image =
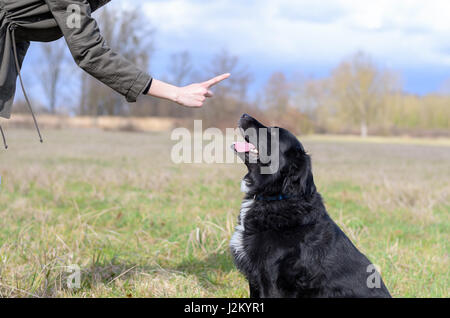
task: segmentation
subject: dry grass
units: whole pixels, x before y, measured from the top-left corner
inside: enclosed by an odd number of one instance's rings
[[[175,165],[170,160],[171,141],[166,133],[143,134],[78,130],[44,131],[46,142],[40,146],[32,131],[8,129],[10,150],[0,152],[0,173],[2,180],[0,195],[0,297],[244,297],[248,295],[246,282],[234,267],[228,251],[228,244],[240,206],[239,182],[246,169],[240,165]],[[312,156],[316,183],[326,202],[329,212],[354,242],[374,263],[379,265],[388,288],[396,297],[448,297],[449,273],[449,202],[450,148],[447,143],[428,145],[418,142],[389,141],[363,142],[334,137],[323,138],[307,137],[302,139]],[[67,265],[76,264],[81,268],[81,289],[67,289]]]
[[[180,119],[160,117],[131,117],[101,116],[96,117],[80,116],[76,117],[49,115],[39,115],[39,125],[44,128],[51,129],[71,128],[74,129],[84,128],[109,130],[114,131],[130,131],[153,132],[161,132],[168,131],[180,125],[184,121]],[[2,125],[13,127],[30,128],[35,127],[32,118],[29,114],[13,114],[11,121],[2,121]]]

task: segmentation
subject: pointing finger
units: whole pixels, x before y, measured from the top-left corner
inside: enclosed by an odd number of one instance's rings
[[[207,81],[203,83],[207,88],[209,88],[230,77],[230,73],[227,73],[220,75]]]

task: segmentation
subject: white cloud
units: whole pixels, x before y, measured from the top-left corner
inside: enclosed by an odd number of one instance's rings
[[[323,1],[319,3],[310,1],[272,0],[231,1],[227,0],[206,1],[192,0],[168,0],[164,1],[143,1],[144,11],[158,28],[160,36],[160,46],[174,50],[178,49],[209,50],[213,47],[226,47],[236,54],[251,55],[264,58],[278,58],[290,61],[300,60],[315,62],[331,62],[358,49],[363,49],[376,56],[396,63],[427,62],[448,64],[448,54],[439,49],[441,43],[448,43],[450,32],[450,20],[447,15],[450,10],[450,1],[392,0],[381,0],[374,2],[351,0]]]

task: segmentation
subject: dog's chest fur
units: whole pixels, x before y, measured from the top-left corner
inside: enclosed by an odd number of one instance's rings
[[[283,213],[274,209],[265,209],[261,207],[267,204],[263,202],[247,198],[242,202],[237,226],[230,242],[230,246],[236,267],[251,281],[256,282],[260,287],[261,296],[266,295],[273,297],[279,297],[286,296],[286,293],[281,294],[277,287],[279,276],[280,265],[284,263],[286,255],[294,251],[294,247],[298,242],[299,236],[293,233],[294,240],[285,240],[282,234],[275,228],[278,226],[285,228],[289,225],[297,224],[296,220],[287,218],[287,213]],[[294,215],[296,213],[288,213]]]
[[[280,211],[261,208],[263,203],[252,198],[247,198],[242,201],[237,225],[230,242],[230,246],[234,261],[238,269],[246,275],[255,271],[258,267],[273,266],[271,256],[276,255],[282,241],[283,249],[285,251],[292,247],[292,243],[297,244],[298,240],[290,241],[284,241],[282,236],[276,227],[280,225],[281,229],[295,224],[299,222],[295,217],[295,213],[282,213],[286,211]],[[289,214],[295,218],[288,218]]]
[[[236,266],[241,267],[240,265],[248,262],[248,257],[245,244],[245,219],[247,214],[254,202],[253,198],[252,199],[244,200],[242,201],[239,217],[238,224],[235,229],[235,231],[231,239],[230,243],[230,247],[235,260]]]

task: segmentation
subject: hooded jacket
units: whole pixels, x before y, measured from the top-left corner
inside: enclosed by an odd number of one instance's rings
[[[79,67],[111,88],[126,97],[128,102],[135,102],[137,98],[151,83],[151,76],[137,68],[134,64],[112,51],[107,45],[101,34],[95,19],[91,18],[91,13],[106,4],[111,0],[0,0],[0,117],[10,118],[12,106],[16,88],[16,82],[25,56],[31,41],[48,42],[64,37],[66,42],[75,61]]]

